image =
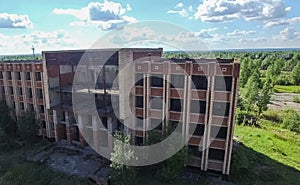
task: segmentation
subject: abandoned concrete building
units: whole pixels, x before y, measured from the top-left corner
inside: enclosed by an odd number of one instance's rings
[[[162,59],[163,48],[125,48],[123,49],[103,49],[91,50],[47,51],[43,52],[43,61],[15,63],[0,63],[0,89],[2,96],[10,107],[14,108],[18,113],[28,109],[39,112],[38,116],[43,122],[43,128],[40,133],[49,138],[53,138],[57,141],[66,140],[71,143],[76,141],[82,145],[92,144],[95,149],[110,151],[113,147],[112,135],[116,132],[124,132],[131,135],[135,145],[144,145],[147,140],[149,127],[156,131],[161,133],[171,124],[179,125],[182,135],[189,138],[187,145],[192,154],[191,158],[188,163],[189,166],[205,171],[210,170],[217,171],[223,174],[229,174],[233,137],[234,120],[240,64],[233,59]],[[75,109],[73,103],[72,98],[78,94],[92,94],[95,102],[96,112],[90,110],[87,104],[85,108]],[[133,124],[135,128],[142,128],[135,130],[124,126],[124,122]],[[128,114],[133,114],[138,120],[132,119]],[[82,132],[88,133],[84,138]],[[31,79],[27,78],[27,72]],[[98,124],[101,120],[102,124]]]

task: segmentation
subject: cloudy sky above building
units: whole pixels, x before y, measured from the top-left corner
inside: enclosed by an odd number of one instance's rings
[[[115,30],[121,30],[121,34],[108,37],[113,46],[122,46],[121,44],[142,40],[153,39],[168,41],[177,40],[193,47],[188,49],[197,49],[199,42],[192,43],[200,40],[211,49],[263,48],[291,48],[300,47],[300,1],[296,0],[185,0],[178,1],[174,0],[163,1],[159,0],[103,0],[97,1],[79,0],[32,0],[28,1],[18,0],[5,1],[0,0],[0,54],[22,54],[31,53],[31,46],[35,47],[37,52],[45,50],[77,49],[90,48],[96,40],[109,34]],[[183,29],[164,28],[159,23],[157,27],[141,23],[145,21],[163,21],[165,25],[174,24]],[[159,44],[153,46],[160,47]],[[138,26],[130,27],[137,24]]]

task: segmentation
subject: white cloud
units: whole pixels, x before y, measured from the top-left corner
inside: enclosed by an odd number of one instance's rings
[[[54,9],[52,13],[59,14],[71,15],[76,17],[81,20],[70,23],[71,26],[87,26],[92,25],[96,26],[102,30],[106,30],[113,29],[120,26],[130,23],[132,23],[136,22],[136,19],[132,17],[127,16],[123,15],[128,11],[131,11],[132,9],[129,4],[126,4],[126,7],[124,7],[119,3],[114,2],[106,0],[102,3],[96,2],[91,2],[86,6],[88,7],[84,7],[81,9]]]
[[[242,38],[238,41],[244,43],[251,43],[249,42],[254,43],[263,42],[267,42],[267,38],[263,37],[260,37],[256,38]]]
[[[189,16],[188,12],[184,7],[183,9],[184,5],[183,3],[179,3],[172,9],[167,11],[168,14],[178,14],[183,17],[187,17]],[[193,8],[190,6],[188,10],[190,11],[190,8]]]
[[[30,20],[28,15],[9,14],[7,14],[9,13],[0,13],[0,28],[32,28],[33,26],[32,22]]]
[[[213,36],[210,32],[216,31],[218,28],[214,27],[216,28],[201,29],[199,32],[195,32],[195,35],[201,38],[205,38],[203,39],[208,38],[213,38]]]
[[[300,32],[296,32],[294,28],[288,28],[290,27],[283,29],[285,30],[280,31],[279,35],[274,36],[273,39],[278,40],[284,41],[293,40],[300,39]]]
[[[180,2],[181,3],[179,3],[174,7],[177,8],[181,8],[185,5],[184,4]]]
[[[256,32],[257,31],[253,31],[239,30],[237,29],[232,32],[228,33],[227,32],[227,36],[236,37],[240,37],[252,34],[255,34]]]
[[[288,25],[297,24],[295,23],[300,22],[300,17],[294,17],[294,18],[277,20],[267,22],[264,26],[264,28],[268,28],[277,26]]]
[[[285,6],[282,0],[235,0],[237,1],[229,0],[203,0],[203,2],[198,6],[197,11],[194,15],[194,19],[199,19],[204,22],[223,22],[232,20],[242,18],[248,21],[253,20],[268,20],[281,18],[286,16],[286,14],[292,9],[289,7],[285,7]]]
[[[184,17],[187,17],[188,15],[187,11],[184,9],[180,10],[170,10],[166,13],[173,14],[178,14]]]

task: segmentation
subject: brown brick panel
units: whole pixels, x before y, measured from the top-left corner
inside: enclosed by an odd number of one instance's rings
[[[135,72],[143,73],[145,69],[146,65],[145,65],[142,63],[137,63],[139,64],[135,64]]]
[[[196,137],[192,136],[189,140],[188,144],[193,145],[197,145],[197,147],[200,143],[202,138],[200,137]]]
[[[170,68],[172,74],[185,74],[186,72],[186,65],[184,64],[178,64],[172,63],[170,64],[171,68],[171,70]]]
[[[4,84],[2,78],[0,81],[0,85],[3,85]]]
[[[161,57],[161,52],[149,51],[151,52],[133,52],[133,60],[137,60],[139,59],[144,61],[146,60],[150,60],[150,57]],[[151,53],[151,56],[148,55]]]
[[[225,92],[215,92],[214,96],[216,101],[226,101],[226,102],[230,101],[230,97],[231,93]]]
[[[28,103],[33,103],[33,99],[32,98],[28,98]]]
[[[228,118],[226,117],[220,117],[212,116],[212,124],[215,125],[223,126],[227,126]]]
[[[162,117],[162,111],[158,110],[152,110],[154,109],[150,110],[150,117],[153,118],[157,118],[161,119]]]
[[[203,123],[204,125],[205,115],[199,114],[190,114],[190,122],[197,123]]]
[[[12,86],[12,80],[8,80],[7,83],[8,81],[8,86]]]
[[[206,100],[207,96],[206,93],[207,95],[207,91],[196,90],[192,90],[191,95],[192,97],[190,98],[197,100]]]
[[[211,143],[210,147],[213,148],[220,149],[224,149],[225,151],[225,140],[213,140]]]
[[[19,96],[19,101],[23,102],[24,101],[23,96]]]
[[[164,70],[164,64],[162,63],[151,63],[151,73],[156,73],[163,74]]]
[[[42,88],[42,82],[38,81],[40,82],[36,82],[36,87],[38,88]]]
[[[4,71],[4,64],[0,64],[0,71]]]
[[[143,131],[141,131],[137,130],[136,132],[135,130],[135,135],[141,137],[143,137]]]
[[[35,64],[35,70],[38,72],[43,72],[43,65],[41,64]]]
[[[223,162],[221,162],[209,160],[208,163],[208,169],[212,170],[221,171],[223,170]]]
[[[163,88],[151,88],[151,92],[150,90],[151,94],[150,92],[151,96],[163,96]]]
[[[17,86],[20,86],[21,88],[22,84],[21,80],[18,80],[17,82]]]
[[[233,77],[239,77],[240,75],[240,63],[234,63],[233,72]]]
[[[32,65],[30,64],[25,64],[25,71],[26,71],[29,72],[27,71],[31,72],[32,70]]]
[[[184,90],[182,89],[170,89],[170,97],[173,98],[178,98],[183,99],[184,95]]]
[[[143,95],[144,89],[143,91],[143,87],[135,87],[135,95]]]
[[[42,98],[38,98],[37,101],[38,104],[40,105],[44,104],[44,100]]]
[[[27,87],[31,87],[31,81],[26,81],[26,85]]]
[[[143,116],[143,109],[141,108],[136,108],[136,115],[139,116]]]
[[[49,121],[52,122],[53,122],[53,115],[49,115]]]
[[[15,67],[16,71],[22,71],[22,64],[15,64]]]
[[[66,134],[68,142],[71,143],[72,141],[72,131],[70,126],[66,126]]]
[[[208,65],[206,64],[192,64],[192,75],[207,75],[208,73]]]
[[[11,64],[7,64],[7,71],[13,71],[13,65]]]
[[[216,75],[221,75],[232,76],[233,69],[233,65],[232,64],[228,65],[227,63],[227,65],[223,64],[223,65],[221,64],[219,65],[217,65],[216,68]]]
[[[182,113],[176,112],[170,112],[169,117],[170,120],[177,121],[181,121],[182,119]]]
[[[49,78],[53,78],[58,76],[59,72],[58,66],[47,66],[47,73]]]
[[[12,95],[10,96],[11,100],[14,100],[14,96]]]
[[[61,74],[60,77],[60,81],[62,86],[67,85],[69,85],[73,83],[74,73],[64,73],[66,74]]]

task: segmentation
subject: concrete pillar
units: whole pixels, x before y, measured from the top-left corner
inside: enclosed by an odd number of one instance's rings
[[[61,135],[60,137],[61,129],[61,128],[58,122],[57,113],[57,111],[55,110],[53,110],[53,118],[55,133],[55,141],[57,142],[61,140]]]
[[[112,118],[108,118],[107,120],[108,130],[108,150],[111,151],[113,150],[113,135],[112,137],[113,129],[113,120]]]
[[[92,119],[93,135],[93,143],[95,150],[99,150],[99,142],[100,136],[99,129],[98,118],[97,120],[98,116],[99,115],[92,115]]]
[[[68,112],[65,112],[65,116],[66,130],[67,141],[71,144],[72,142],[72,131],[71,126],[69,122],[69,119]]]
[[[87,146],[87,144],[82,134],[83,130],[83,122],[81,114],[78,114],[78,122],[79,134],[79,138],[80,144],[82,147]]]

